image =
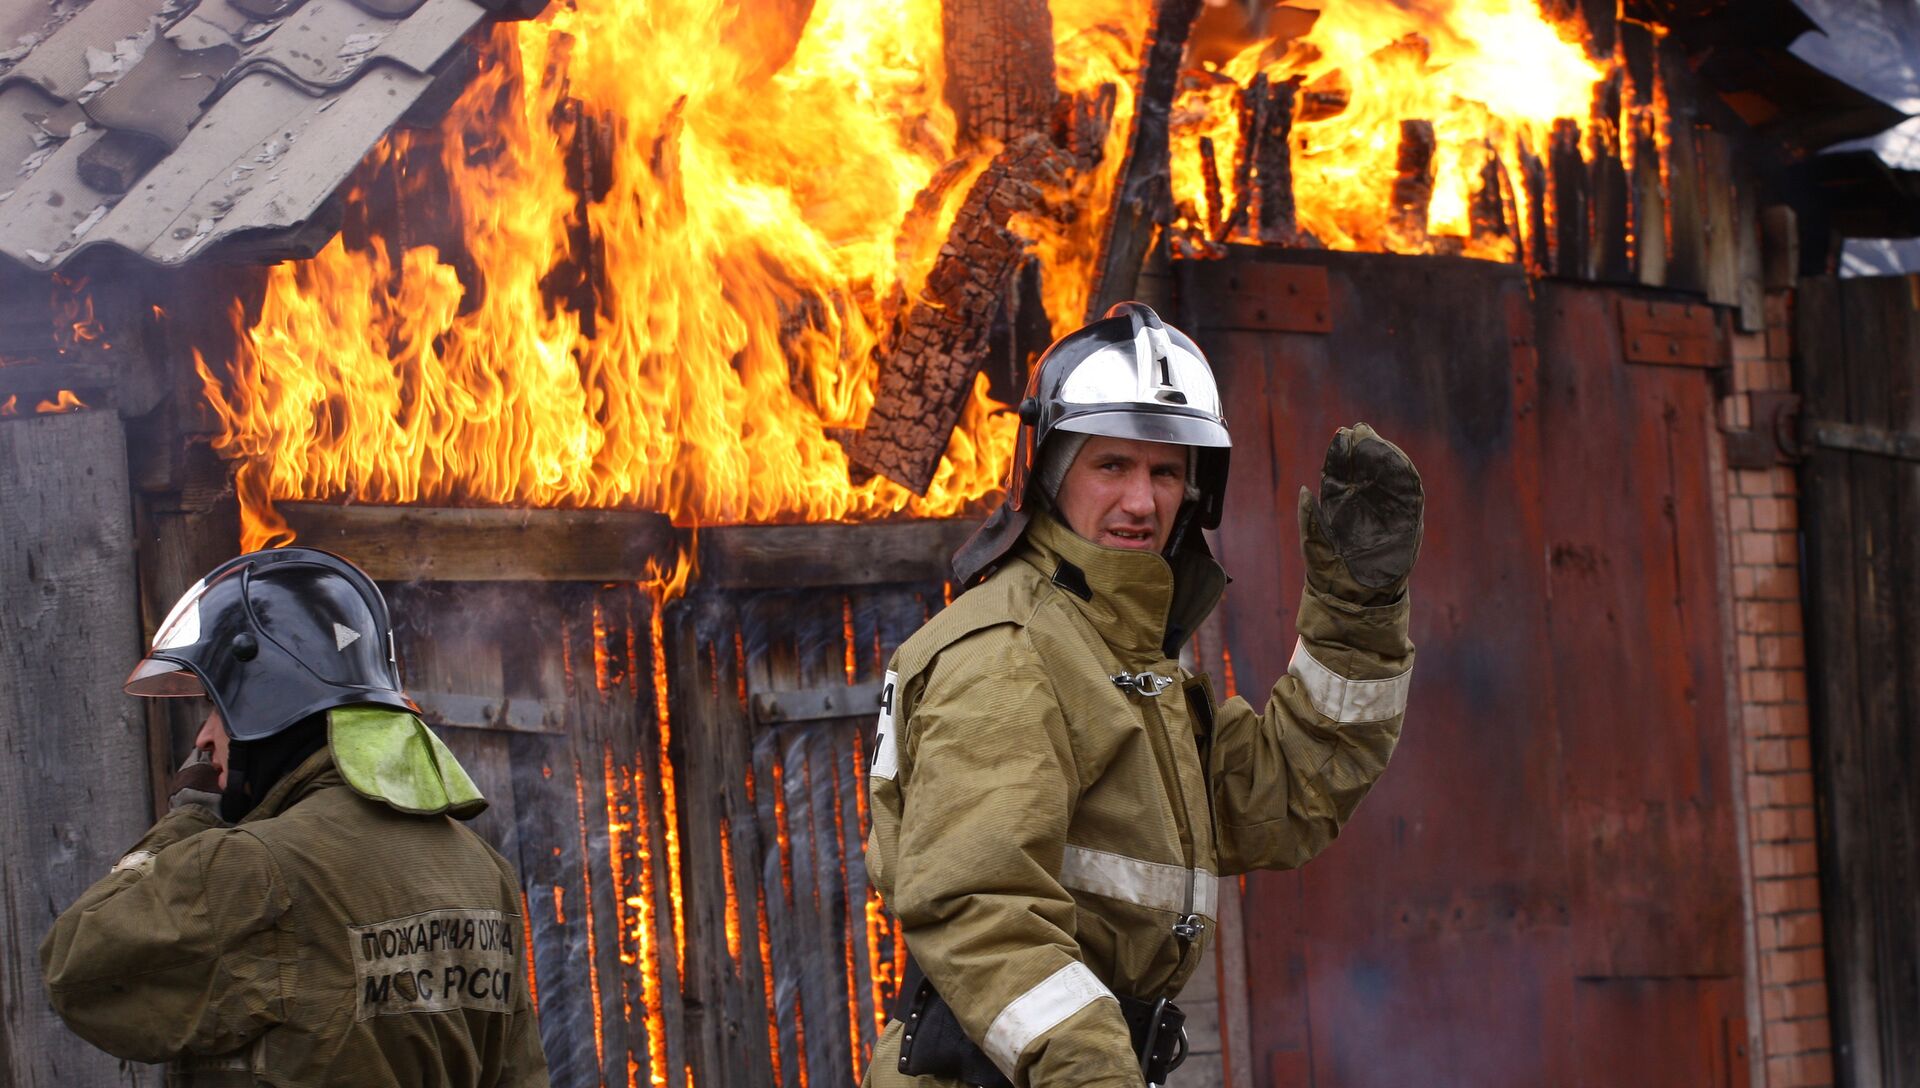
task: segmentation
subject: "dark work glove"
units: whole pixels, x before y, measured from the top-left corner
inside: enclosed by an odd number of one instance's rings
[[[176,810],[188,805],[199,805],[218,813],[220,809],[221,794],[219,784],[220,770],[212,763],[210,754],[206,749],[195,748],[190,756],[174,774],[169,782],[169,810]]]
[[[1406,454],[1363,422],[1339,430],[1330,445],[1323,466],[1319,499],[1303,486],[1297,507],[1309,582],[1319,591],[1365,607],[1390,604],[1400,598],[1419,552],[1422,535],[1424,495],[1421,478]]]

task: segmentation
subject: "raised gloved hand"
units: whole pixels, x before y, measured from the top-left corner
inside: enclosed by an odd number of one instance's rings
[[[1419,552],[1422,535],[1424,495],[1421,478],[1406,454],[1363,422],[1339,430],[1330,445],[1323,466],[1319,499],[1302,486],[1297,507],[1309,581],[1316,590],[1367,607],[1388,604],[1400,598]]]
[[[221,796],[219,781],[221,771],[212,762],[210,753],[205,749],[196,747],[184,763],[176,770],[169,783],[169,810],[176,810],[188,805],[199,805],[210,809],[217,814],[220,810]]]

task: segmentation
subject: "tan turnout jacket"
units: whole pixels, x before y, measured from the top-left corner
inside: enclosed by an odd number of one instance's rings
[[[548,1074],[528,993],[518,884],[509,864],[472,832],[446,815],[407,815],[350,789],[325,747],[280,781],[245,820],[224,828],[204,806],[184,806],[161,819],[117,866],[57,919],[40,952],[54,1007],[76,1033],[111,1054],[136,1061],[171,1062],[170,1083],[197,1086],[406,1086],[545,1086]]]
[[[1172,927],[1197,914],[1211,933],[1219,876],[1302,865],[1330,843],[1387,764],[1400,732],[1413,658],[1406,595],[1391,605],[1363,609],[1306,587],[1298,614],[1299,646],[1262,712],[1237,697],[1216,705],[1204,681],[1181,669],[1167,631],[1191,632],[1217,602],[1226,579],[1211,559],[1186,555],[1179,574],[1159,555],[1101,548],[1040,514],[1011,558],[902,645],[894,656],[870,781],[874,819],[865,857],[874,883],[899,919],[915,959],[989,1057],[1022,1088],[1138,1088],[1143,1081],[1114,993],[1146,998],[1178,994],[1210,942],[1180,940]],[[865,1083],[876,1088],[914,1084],[896,1070],[902,1026],[894,1022],[878,1047]],[[1124,689],[1113,677],[1144,672],[1172,681],[1157,696]]]

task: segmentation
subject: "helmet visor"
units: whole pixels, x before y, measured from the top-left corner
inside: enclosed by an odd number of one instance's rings
[[[140,661],[124,683],[122,688],[127,694],[140,697],[169,698],[201,696],[206,694],[204,685],[198,675],[182,664],[161,658],[149,657]]]
[[[1225,428],[1215,420],[1198,416],[1159,411],[1146,411],[1133,404],[1107,411],[1093,411],[1061,419],[1054,427],[1059,430],[1162,443],[1213,448],[1231,447],[1231,441]]]

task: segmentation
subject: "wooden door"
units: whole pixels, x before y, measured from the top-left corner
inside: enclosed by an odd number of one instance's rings
[[[1836,1068],[1842,1084],[1866,1086],[1920,1084],[1920,786],[1920,562],[1920,296],[1913,278],[1804,280],[1797,300],[1796,383],[1807,399],[1800,434],[1808,449],[1803,479],[1812,717],[1821,836],[1820,865]]]
[[[1185,313],[1221,373],[1235,441],[1233,482],[1219,549],[1231,573],[1223,669],[1256,701],[1285,668],[1301,572],[1293,510],[1298,487],[1313,483],[1333,428],[1362,418],[1402,445],[1420,466],[1428,493],[1428,535],[1413,591],[1418,662],[1404,740],[1386,777],[1333,848],[1300,873],[1256,873],[1246,881],[1244,911],[1256,1082],[1266,1088],[1363,1085],[1730,1084],[1738,1080],[1728,1040],[1744,1040],[1737,854],[1710,441],[1712,401],[1705,367],[1630,364],[1618,291],[1528,282],[1510,267],[1450,259],[1239,252],[1188,272]],[[1709,320],[1708,355],[1721,342]]]

